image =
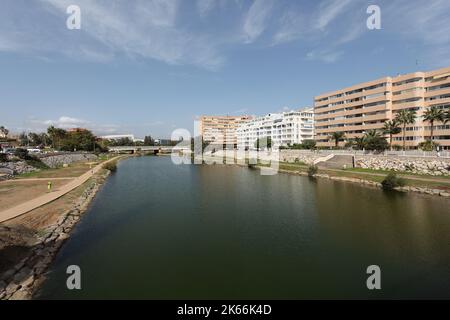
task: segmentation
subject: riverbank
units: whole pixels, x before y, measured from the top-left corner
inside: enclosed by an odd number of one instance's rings
[[[419,175],[415,176],[398,174],[405,182],[405,186],[395,188],[396,191],[403,192],[413,192],[450,198],[450,179],[446,178],[437,179],[436,177],[432,177],[428,178],[423,175]],[[362,171],[351,169],[318,169],[318,172],[313,177],[346,182],[356,183],[367,186],[382,188],[381,183],[388,173],[379,173],[371,171]],[[308,165],[285,163],[280,163],[278,171],[284,173],[297,175],[308,176]],[[262,165],[255,166],[259,168],[265,167]]]
[[[71,232],[108,176],[110,172],[102,168],[81,185],[59,198],[43,206],[1,224],[0,229],[0,299],[30,299],[44,280],[46,272],[64,241],[69,237]],[[122,157],[116,160],[124,159]]]

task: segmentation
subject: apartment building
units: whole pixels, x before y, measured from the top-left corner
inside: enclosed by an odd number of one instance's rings
[[[334,141],[329,137],[332,132],[344,132],[346,139],[361,137],[368,129],[382,129],[385,122],[394,119],[397,112],[403,109],[415,110],[417,114],[416,123],[407,126],[406,133],[406,146],[416,149],[418,144],[430,138],[431,132],[429,123],[422,120],[423,113],[430,107],[435,106],[444,110],[450,110],[450,67],[428,72],[418,72],[392,77],[386,77],[317,96],[314,100],[315,126],[315,138],[317,142],[317,146],[326,147],[334,146]],[[444,149],[450,149],[450,124],[435,123],[434,134],[434,140]],[[402,145],[402,133],[394,136],[393,144]]]
[[[289,144],[299,144],[308,139],[314,139],[314,115],[313,108],[306,108],[302,110],[279,113],[273,113],[252,119],[240,125],[237,131],[237,141],[239,149],[253,149],[255,145],[256,140],[263,137],[270,137],[274,147],[285,146]]]
[[[202,136],[204,141],[209,143],[212,145],[222,145],[231,146],[236,149],[237,143],[236,130],[238,126],[251,118],[250,116],[201,116],[199,120],[200,124],[199,131]]]

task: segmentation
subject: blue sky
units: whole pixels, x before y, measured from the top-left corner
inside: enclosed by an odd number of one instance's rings
[[[396,0],[390,1],[336,0],[303,1],[283,0],[130,0],[126,1],[98,0],[2,0],[0,14],[0,122],[14,132],[44,129],[50,124],[66,128],[74,126],[88,127],[98,134],[133,133],[139,137],[149,134],[158,137],[168,137],[175,128],[192,129],[195,117],[202,114],[257,115],[312,105],[315,95],[379,77],[450,66],[450,0]],[[66,25],[66,7],[76,3],[81,9],[81,30],[67,30]],[[381,30],[368,30],[366,9],[371,3],[381,7]]]

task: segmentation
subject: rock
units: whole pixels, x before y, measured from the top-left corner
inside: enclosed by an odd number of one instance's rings
[[[6,289],[7,285],[5,281],[0,281],[0,292],[2,292]]]
[[[19,262],[19,263],[14,266],[16,267],[14,267],[16,271],[18,271],[24,267],[28,259],[28,257],[23,259]]]
[[[22,289],[17,291],[8,299],[13,300],[26,300],[31,298],[31,294],[28,290],[24,290]]]
[[[5,290],[6,295],[10,295],[11,294],[21,288],[20,287],[20,286],[13,282],[14,283],[10,283]]]
[[[32,274],[32,270],[30,268],[26,267],[23,267],[14,277],[14,281],[17,283],[21,283],[21,282]]]
[[[31,287],[34,281],[34,276],[32,273],[30,276],[21,282],[22,289],[23,288]]]
[[[5,281],[8,281],[16,272],[17,271],[13,268],[11,269],[10,269],[3,273],[2,277],[1,279]]]
[[[445,197],[450,197],[450,193],[444,192],[440,192],[440,194],[438,195]]]

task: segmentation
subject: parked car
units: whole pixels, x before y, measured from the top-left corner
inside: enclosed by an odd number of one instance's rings
[[[30,153],[38,154],[43,152],[41,151],[43,150],[36,148],[29,148],[26,150]]]
[[[2,150],[4,151],[2,152],[10,155],[14,155],[16,148],[5,148]]]

